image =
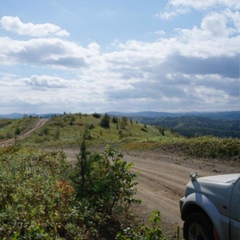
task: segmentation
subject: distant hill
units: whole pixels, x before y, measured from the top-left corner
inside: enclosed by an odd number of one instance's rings
[[[176,113],[164,112],[149,111],[135,112],[131,112],[129,113],[125,112],[121,112],[109,111],[111,112],[106,112],[110,115],[118,116],[135,117],[148,117],[152,118],[165,117],[171,117],[176,118],[174,117],[193,116],[204,117],[214,119],[221,119],[236,120],[240,120],[240,111],[218,112],[180,112]],[[54,115],[62,115],[58,113],[54,113],[34,114],[36,113],[28,114],[16,113],[12,113],[10,114],[0,114],[0,118],[5,118],[16,119],[21,118],[25,116],[29,116],[46,118],[50,118]]]
[[[240,120],[240,111],[232,111],[226,112],[228,111],[220,112],[180,112],[176,113],[162,112],[146,111],[142,111],[144,112],[133,112],[129,113],[123,112],[108,112],[108,114],[117,116],[136,117],[148,117],[152,118],[163,117],[176,117],[191,116],[204,117],[214,119],[221,119],[236,120]]]
[[[198,112],[178,113],[156,112],[145,112],[129,113],[109,112],[110,115],[122,116],[126,116],[131,118],[131,119],[140,123],[147,124],[171,129],[171,130],[180,134],[187,137],[202,136],[210,135],[218,137],[225,137],[240,138],[240,111],[234,111],[230,112]]]
[[[210,135],[218,137],[225,137],[240,138],[240,124],[239,120],[217,119],[203,117],[193,116],[184,116],[180,117],[167,117],[157,118],[137,117],[131,118],[135,121],[139,121],[137,122],[145,124],[150,124],[156,126],[168,128],[175,132],[187,137],[203,136]]]
[[[13,113],[9,114],[0,114],[0,118],[14,119],[18,119],[22,118],[26,116],[28,117],[30,116],[35,117],[39,117],[49,119],[53,116],[56,115],[61,115],[59,114],[52,113],[40,114],[26,114],[16,113]]]

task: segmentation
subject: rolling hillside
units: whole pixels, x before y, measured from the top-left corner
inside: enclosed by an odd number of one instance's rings
[[[124,116],[136,122],[143,124],[151,125],[162,128],[169,129],[174,132],[182,135],[186,137],[207,136],[212,135],[210,136],[233,138],[240,138],[240,111],[220,112],[198,112],[178,113],[156,112],[147,111],[145,112],[125,113],[121,112],[107,112],[111,116],[115,116],[121,118]],[[54,114],[50,113],[37,115],[38,114],[33,114],[29,116],[22,114],[16,113],[5,115],[0,115],[0,119],[9,119],[1,121],[5,122],[11,119],[18,119],[26,117],[38,117],[50,119],[54,116],[61,116],[61,114]],[[62,114],[65,115],[77,115],[75,114]],[[0,138],[2,138],[1,133]]]
[[[164,117],[160,118],[158,117],[154,118],[144,117],[133,117],[134,120],[144,124],[148,124],[166,128],[170,129],[174,132],[176,132],[186,137],[207,136],[212,135],[210,136],[223,137],[240,138],[240,120],[216,119],[204,117],[192,116],[183,116],[181,117]]]
[[[144,124],[148,124],[169,129],[186,137],[207,136],[223,137],[240,138],[240,111],[234,111],[230,112],[199,112],[177,113],[153,112],[122,113],[118,112],[110,112],[111,115],[123,116],[123,115],[127,116],[137,122]]]

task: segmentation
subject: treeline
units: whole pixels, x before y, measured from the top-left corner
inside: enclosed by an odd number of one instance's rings
[[[140,123],[147,124],[169,128],[169,129],[182,135],[187,137],[210,136],[208,135],[219,137],[225,137],[240,138],[240,125],[239,120],[214,119],[212,119],[203,117],[189,116],[184,116],[180,117],[170,117],[158,118],[136,117],[132,119],[139,121]]]

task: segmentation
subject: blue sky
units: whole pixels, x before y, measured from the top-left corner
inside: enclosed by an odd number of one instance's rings
[[[196,111],[223,111],[240,110],[240,78],[239,74],[240,62],[240,0],[175,0],[163,1],[123,0],[119,1],[105,0],[100,1],[94,0],[85,1],[81,0],[43,0],[39,1],[25,0],[9,0],[0,2],[0,114],[17,112],[22,113],[46,113],[79,112],[86,113],[116,111],[126,112],[149,111],[183,112]]]

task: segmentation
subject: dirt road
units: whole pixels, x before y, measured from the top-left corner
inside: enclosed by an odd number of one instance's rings
[[[166,234],[169,240],[177,239],[177,228],[180,227],[180,236],[182,236],[181,231],[183,223],[180,217],[179,206],[179,200],[184,194],[185,186],[190,179],[189,176],[190,172],[195,171],[197,172],[199,177],[203,176],[228,173],[239,172],[239,166],[229,164],[227,165],[222,163],[222,161],[210,159],[209,160],[203,159],[195,159],[185,155],[175,152],[170,153],[162,150],[154,151],[130,152],[123,152],[124,159],[130,162],[134,162],[133,171],[140,172],[137,178],[138,184],[138,192],[136,197],[142,200],[142,204],[134,208],[135,212],[146,222],[150,216],[151,211],[160,210],[162,218],[161,224],[164,234]],[[65,149],[65,152],[69,161],[73,161],[76,160],[76,152],[69,149]]]
[[[33,125],[31,129],[31,130],[28,131],[24,133],[19,135],[17,138],[17,140],[22,140],[28,137],[36,130],[42,127],[48,120],[49,119],[38,119]],[[3,147],[13,145],[15,143],[15,139],[13,138],[11,139],[10,139],[3,141],[0,142],[0,147]]]
[[[189,173],[193,171],[197,172],[199,177],[203,176],[228,173],[239,172],[239,167],[223,164],[217,160],[195,159],[174,153],[167,153],[164,151],[158,150],[160,151],[149,152],[125,153],[123,158],[136,164],[133,168],[134,171],[139,171],[138,182],[138,191],[137,196],[142,200],[142,204],[136,209],[138,214],[145,220],[148,220],[151,211],[156,210],[160,210],[162,218],[162,228],[169,239],[176,239],[177,229],[178,225],[182,229],[183,222],[180,217],[179,206],[179,199],[184,195],[185,185],[190,180]]]

